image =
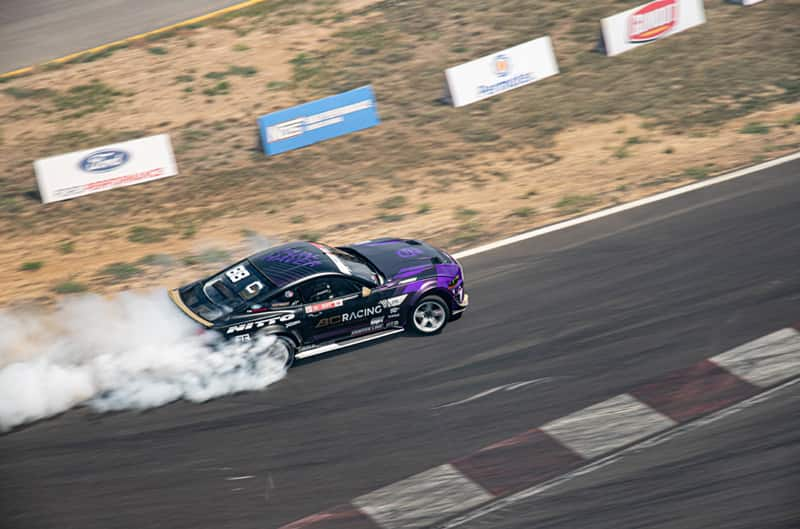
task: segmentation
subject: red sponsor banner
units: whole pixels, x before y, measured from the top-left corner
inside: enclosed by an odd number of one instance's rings
[[[602,31],[602,38],[599,46],[607,55],[613,56],[652,42],[658,41],[702,24],[706,22],[704,0],[653,0],[641,5],[602,19],[601,23]]]
[[[678,23],[678,4],[677,0],[655,0],[638,9],[630,15],[629,22],[629,31],[628,40],[632,43],[639,43],[652,41],[671,30]]]

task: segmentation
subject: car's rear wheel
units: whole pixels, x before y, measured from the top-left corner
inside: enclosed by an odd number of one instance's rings
[[[290,368],[293,364],[295,359],[296,347],[293,341],[287,337],[280,335],[274,335],[275,341],[271,344],[267,346],[261,354],[274,361],[282,363],[286,369]],[[266,339],[271,336],[262,336],[261,339]]]
[[[409,320],[410,329],[419,334],[427,335],[435,334],[442,331],[446,324],[450,316],[450,311],[448,305],[441,297],[434,295],[429,295],[420,299],[412,308]]]

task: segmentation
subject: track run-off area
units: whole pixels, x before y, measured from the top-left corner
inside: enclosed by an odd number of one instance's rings
[[[800,161],[794,160],[733,179],[462,258],[472,305],[463,318],[432,339],[405,336],[300,363],[284,379],[261,392],[244,393],[203,404],[179,403],[142,413],[97,414],[77,409],[0,436],[0,520],[14,528],[63,526],[89,528],[160,526],[174,528],[362,527],[347,518],[316,516],[343,506],[364,507],[357,515],[376,527],[421,527],[432,523],[491,528],[510,527],[792,527],[796,525],[798,478],[790,469],[800,458],[797,384],[771,390],[783,376],[756,362],[739,362],[743,351],[782,351],[789,356],[777,363],[791,378],[798,353],[791,329],[800,319],[800,222]],[[518,467],[495,473],[469,467],[469,455],[539,429],[564,447],[561,469],[579,471],[548,488],[508,501],[521,470],[533,460],[523,450]],[[382,491],[409,491],[410,477],[451,485],[461,479],[453,469],[477,483],[462,503],[476,514],[459,519],[450,499],[436,508],[451,520],[409,518],[415,504],[402,505],[398,517],[366,516]],[[596,418],[604,402],[631,419],[628,430],[612,430]],[[613,459],[581,471],[574,461],[597,462],[610,453]],[[655,425],[643,438],[631,424]],[[670,428],[687,428],[671,437]]]

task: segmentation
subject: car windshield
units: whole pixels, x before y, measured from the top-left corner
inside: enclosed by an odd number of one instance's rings
[[[382,284],[383,280],[377,270],[366,260],[359,256],[351,254],[337,248],[330,248],[330,252],[338,258],[350,271],[353,276],[358,277],[376,285]]]

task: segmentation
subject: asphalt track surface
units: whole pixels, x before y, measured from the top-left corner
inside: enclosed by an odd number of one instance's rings
[[[800,476],[797,472],[797,464],[800,460],[800,431],[796,417],[800,396],[800,386],[794,385],[772,399],[655,447],[651,447],[604,468],[555,488],[539,496],[463,525],[463,529],[543,529],[557,527],[590,527],[594,529],[617,529],[621,527],[645,527],[651,529],[721,528],[730,529],[797,528],[800,521]]]
[[[169,25],[238,3],[242,0],[23,0],[3,0],[0,10],[0,73],[10,71],[46,61]]]
[[[463,260],[473,307],[438,338],[402,337],[301,363],[282,381],[261,392],[241,394],[202,405],[179,403],[144,413],[93,414],[78,409],[0,437],[0,527],[162,528],[272,528],[330,507],[616,395],[670,370],[685,367],[800,320],[800,162],[795,162]],[[478,519],[473,527],[712,527],[725,520],[733,527],[787,527],[797,517],[797,477],[798,437],[797,391],[681,438],[652,448],[618,466],[599,470],[546,497],[543,512],[525,507],[499,513],[496,526]],[[499,385],[542,378],[547,380],[512,391],[502,391],[459,405],[435,409]]]

